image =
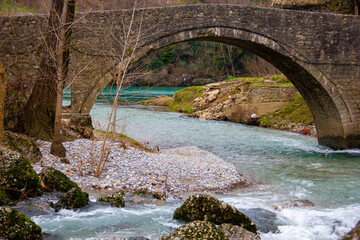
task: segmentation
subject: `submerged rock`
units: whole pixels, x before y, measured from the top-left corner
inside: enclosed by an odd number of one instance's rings
[[[46,190],[52,192],[56,191],[61,192],[67,192],[73,188],[79,188],[77,184],[71,181],[66,175],[59,171],[51,167],[44,167],[40,175],[43,182],[46,187]]]
[[[121,192],[110,195],[98,198],[97,201],[103,202],[107,202],[111,204],[111,206],[116,207],[124,207],[125,205],[124,197],[122,192]]]
[[[251,232],[256,233],[257,229],[255,224],[251,220],[248,216],[240,212],[234,207],[211,196],[204,194],[194,195],[187,199],[181,207],[176,209],[174,213],[174,219],[189,221],[201,220],[208,221],[212,222],[216,224],[230,223],[234,225],[238,225],[246,229]]]
[[[226,240],[228,239],[221,230],[217,229],[215,225],[213,223],[206,221],[194,221],[190,223],[177,229],[170,235],[161,237],[160,240],[170,240],[174,239],[179,240],[200,239]]]
[[[21,199],[25,197],[32,197],[41,194],[42,190],[40,183],[39,178],[36,173],[33,169],[29,161],[24,157],[18,153],[11,150],[7,148],[0,148],[0,186],[4,186],[6,193],[11,200],[17,200]]]
[[[260,240],[260,237],[256,234],[249,231],[239,226],[230,224],[221,224],[219,229],[220,229],[229,240]]]
[[[41,228],[33,222],[25,215],[21,213],[16,210],[9,207],[0,207],[0,239],[9,239],[26,240],[43,239],[41,232]]]
[[[353,229],[348,233],[340,238],[340,240],[360,240],[360,220]]]
[[[60,210],[61,208],[65,208],[70,210],[73,209],[81,208],[87,205],[89,200],[89,195],[85,192],[81,191],[79,187],[74,187],[63,195],[59,201],[53,206],[56,212]]]

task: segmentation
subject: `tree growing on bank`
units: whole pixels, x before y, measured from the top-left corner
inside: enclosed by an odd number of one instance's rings
[[[43,53],[39,70],[33,90],[25,107],[21,122],[22,128],[26,134],[42,139],[50,141],[55,137],[55,142],[59,150],[52,153],[62,155],[64,151],[59,144],[60,140],[60,132],[59,127],[61,123],[57,122],[55,136],[54,131],[55,118],[61,120],[61,109],[59,112],[59,107],[62,101],[62,85],[68,71],[69,55],[69,47],[71,35],[71,22],[73,21],[75,9],[75,0],[52,0],[52,5],[49,18],[48,27],[43,48]],[[56,117],[56,108],[58,102],[58,114]]]
[[[3,142],[4,138],[4,104],[6,92],[6,79],[5,70],[1,62],[0,63],[0,143]]]

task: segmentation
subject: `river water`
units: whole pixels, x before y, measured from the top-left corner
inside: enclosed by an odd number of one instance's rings
[[[195,146],[211,152],[234,165],[251,181],[255,183],[253,187],[225,194],[217,194],[216,197],[229,203],[248,215],[257,225],[262,239],[337,239],[351,229],[360,218],[360,149],[336,151],[318,145],[315,138],[292,133],[221,121],[203,121],[176,113],[163,108],[135,105],[120,105],[118,111],[118,131],[152,147],[157,145],[162,149],[184,146]],[[184,201],[172,199],[164,206],[158,207],[153,205],[135,206],[130,205],[120,209],[99,205],[92,198],[92,204],[85,209],[76,211],[62,210],[58,213],[34,214],[31,219],[41,226],[43,231],[54,235],[60,239],[84,239],[143,236],[153,240],[163,235],[170,233],[183,224],[172,219],[173,211]],[[104,101],[99,101],[91,111],[95,127],[100,129],[104,128],[110,108]],[[312,201],[316,206],[305,208],[281,208],[283,202],[304,199]],[[172,95],[176,88],[145,89],[149,96],[161,94]],[[281,206],[277,211],[273,206]],[[105,96],[109,99],[109,94],[105,92]]]

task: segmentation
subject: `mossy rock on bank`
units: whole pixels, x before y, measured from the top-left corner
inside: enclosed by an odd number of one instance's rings
[[[360,220],[353,229],[348,233],[340,238],[340,240],[359,240],[360,238]]]
[[[15,201],[20,199],[24,197],[31,197],[39,195],[42,193],[42,187],[40,183],[39,178],[36,173],[33,169],[29,161],[24,157],[18,153],[8,149],[0,148],[0,185],[4,187],[7,195],[11,198],[10,199]]]
[[[42,155],[40,150],[34,140],[25,135],[8,131],[6,131],[5,134],[5,144],[7,145],[13,150],[19,153],[29,160],[32,163],[36,163],[41,160]]]
[[[101,197],[96,201],[103,202],[107,202],[111,204],[111,206],[116,207],[125,207],[125,203],[123,195],[123,193],[121,192],[110,195]]]
[[[81,191],[81,189],[77,187],[74,187],[63,195],[60,199],[56,204],[52,206],[55,210],[56,212],[63,208],[70,209],[68,210],[75,209],[76,209],[84,207],[88,204],[89,200],[89,195],[85,192]]]
[[[174,213],[174,219],[189,221],[201,220],[208,221],[218,224],[228,223],[240,226],[246,229],[251,232],[256,233],[257,229],[255,224],[251,220],[248,216],[240,212],[234,207],[211,196],[204,194],[194,195],[187,199],[181,207],[176,209]]]
[[[221,230],[217,229],[215,225],[213,223],[206,221],[201,221],[197,220],[199,221],[194,221],[183,226],[177,229],[170,235],[161,237],[160,240],[170,240],[175,239],[179,240],[200,239],[226,240],[228,240],[228,239]]]
[[[189,113],[189,114],[193,112],[193,108],[194,100],[197,98],[202,96],[203,92],[203,86],[195,86],[191,87],[185,88],[175,92],[174,96],[173,97],[174,100],[169,104],[169,108],[175,111],[180,112]]]
[[[52,192],[56,191],[59,192],[67,192],[73,188],[79,188],[77,184],[69,179],[66,175],[59,171],[51,167],[44,167],[40,175],[43,182],[46,187],[46,190]]]
[[[36,240],[43,239],[42,232],[41,228],[33,222],[25,215],[21,213],[16,210],[9,207],[0,207],[0,239],[5,239],[28,240]]]

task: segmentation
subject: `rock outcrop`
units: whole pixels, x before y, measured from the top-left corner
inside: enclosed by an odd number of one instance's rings
[[[293,86],[284,86],[276,85],[274,81],[267,80],[269,81],[262,80],[261,85],[251,84],[250,82],[238,80],[240,81],[223,82],[211,84],[204,86],[202,96],[194,100],[193,111],[194,111],[193,116],[201,118],[219,120],[224,120],[247,124],[255,122],[260,116],[280,109],[286,105],[298,92]]]
[[[16,210],[9,207],[0,207],[0,239],[35,240],[33,239],[39,240],[43,238],[41,231],[42,231],[40,227],[33,222],[25,215],[21,213]]]
[[[182,220],[187,221],[193,221],[198,220],[209,221],[213,223],[218,224],[228,223],[242,227],[251,232],[256,233],[257,229],[255,224],[251,220],[248,216],[240,212],[234,207],[211,196],[204,194],[194,195],[187,199],[182,206],[176,209],[174,213],[174,219]]]

